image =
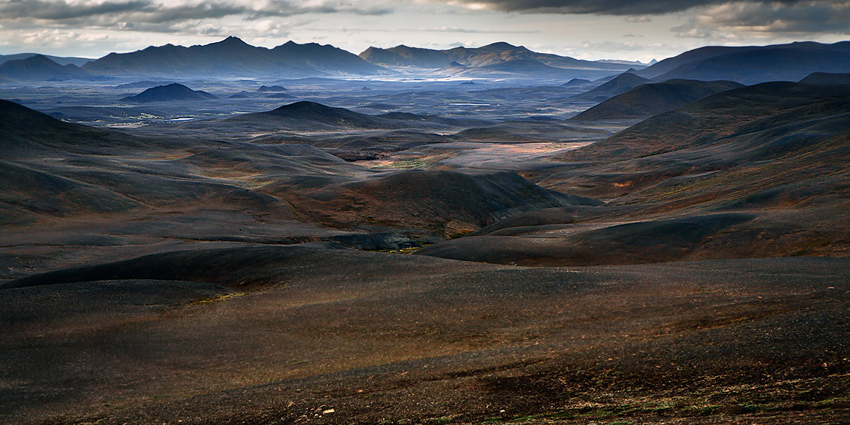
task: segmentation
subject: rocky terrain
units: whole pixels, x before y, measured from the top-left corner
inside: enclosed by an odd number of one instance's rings
[[[787,51],[832,52],[845,44],[697,50],[646,68],[584,81],[533,81],[543,66],[555,69],[569,61],[501,43],[476,50],[373,49],[362,59],[327,46],[295,45],[263,50],[230,38],[217,45],[150,48],[124,57],[148,67],[147,55],[257,55],[255,64],[286,51],[325,55],[324,68],[352,60],[375,72],[378,66],[416,67],[456,61],[452,68],[528,75],[528,79],[410,81],[305,79],[205,80],[172,84],[157,78],[82,87],[1,86],[0,124],[0,423],[19,424],[590,424],[663,423],[672,424],[838,424],[850,421],[850,215],[850,89],[842,75],[825,66],[790,82],[708,81],[685,70],[707,72],[735,58],[797,58]],[[113,58],[84,65],[85,72],[114,65]],[[157,102],[136,104],[123,99],[130,92]],[[669,74],[693,79],[658,79]]]

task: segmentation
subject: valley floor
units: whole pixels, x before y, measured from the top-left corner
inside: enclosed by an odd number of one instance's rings
[[[306,101],[221,119],[155,123],[146,105],[110,124],[141,124],[124,132],[71,124],[102,115],[110,102],[94,107],[47,105],[46,110],[77,118],[61,121],[11,102],[0,103],[0,423],[17,424],[639,424],[838,424],[850,422],[850,98],[848,87],[778,82],[730,89],[649,118],[579,122],[564,118],[588,105],[571,99],[579,90],[567,87],[492,87],[479,91],[444,83],[439,91],[405,92],[396,83],[363,87],[321,81],[289,86],[314,96],[395,111],[376,116]],[[229,100],[194,111],[208,119],[242,100]],[[183,112],[170,104],[160,118]]]

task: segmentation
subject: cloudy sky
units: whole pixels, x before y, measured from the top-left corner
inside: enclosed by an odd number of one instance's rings
[[[805,40],[832,42],[850,39],[850,0],[725,1],[721,0],[283,0],[0,0],[0,54],[35,52],[67,56],[99,57],[113,51],[125,52],[168,43],[185,45],[208,44],[234,34],[252,45],[272,47],[290,40],[300,43],[315,42],[335,45],[357,54],[369,46],[390,47],[400,44],[427,48],[475,47],[502,40],[536,50],[587,59],[659,60],[699,46],[766,44]]]

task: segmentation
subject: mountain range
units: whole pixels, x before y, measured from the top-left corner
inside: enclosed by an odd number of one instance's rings
[[[95,59],[90,58],[74,57],[63,57],[48,55],[42,55],[53,61],[60,65],[70,65],[81,66]],[[18,53],[20,54],[0,55],[0,64],[10,61],[25,59],[35,56],[39,56],[42,54],[36,53]]]
[[[601,85],[581,94],[574,96],[576,99],[596,102],[600,102],[615,96],[626,92],[642,84],[650,83],[651,81],[632,72],[626,72],[617,76]]]
[[[641,84],[630,90],[612,97],[581,113],[572,119],[576,121],[589,121],[635,119],[642,119],[678,109],[703,98],[724,91],[744,87],[738,83],[727,81],[670,80],[661,83]]]
[[[725,47],[711,46],[695,49],[661,61],[652,66],[635,72],[639,76],[661,82],[672,79],[713,80],[727,80],[749,85],[771,81],[797,81],[814,72],[841,73],[850,71],[850,41],[831,44],[824,44],[813,42],[797,42],[789,44],[762,46],[734,47]]]
[[[36,55],[21,59],[6,61],[0,65],[0,77],[5,77],[6,79],[22,81],[59,81],[79,79],[91,79],[97,76],[88,72],[73,64],[62,65],[43,55]]]
[[[568,81],[573,78],[600,79],[625,72],[656,82],[678,79],[707,81],[724,80],[748,85],[771,81],[797,81],[813,73],[846,73],[850,67],[850,42],[827,44],[808,42],[766,46],[728,47],[709,46],[689,51],[647,67],[639,62],[617,61],[590,61],[531,51],[525,47],[499,42],[477,48],[460,47],[444,50],[416,48],[402,45],[387,49],[371,47],[357,55],[330,45],[288,43],[272,48],[252,46],[235,37],[229,37],[219,42],[188,47],[171,45],[153,46],[131,53],[112,53],[96,60],[55,57],[33,54],[0,56],[0,82],[149,78],[187,79],[192,78],[286,78],[389,75],[419,73],[458,77],[483,78],[542,78]],[[626,91],[606,95],[601,100]]]
[[[454,62],[469,67],[484,67],[508,63],[538,63],[554,68],[617,71],[624,71],[632,67],[641,67],[646,66],[638,62],[587,61],[552,54],[540,53],[532,51],[523,46],[516,46],[503,42],[499,42],[476,48],[458,47],[446,50],[436,50],[410,47],[401,45],[387,49],[371,47],[358,55],[368,62],[378,65],[392,67],[415,67],[436,69],[445,67]]]
[[[116,76],[222,77],[255,76],[308,76],[350,74],[359,75],[372,75],[383,71],[380,67],[367,63],[355,55],[330,45],[287,43],[271,49],[252,46],[235,37],[230,37],[217,43],[187,47],[171,45],[152,47],[129,53],[113,53],[84,65],[83,69],[93,73]]]

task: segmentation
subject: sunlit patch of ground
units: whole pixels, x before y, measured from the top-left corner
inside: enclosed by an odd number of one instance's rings
[[[355,161],[355,164],[372,168],[420,168],[424,169],[442,166],[496,169],[517,169],[529,164],[547,160],[561,153],[588,145],[593,142],[579,142],[504,143],[488,143],[458,142],[430,145],[419,152],[403,152],[395,154],[376,160]]]

